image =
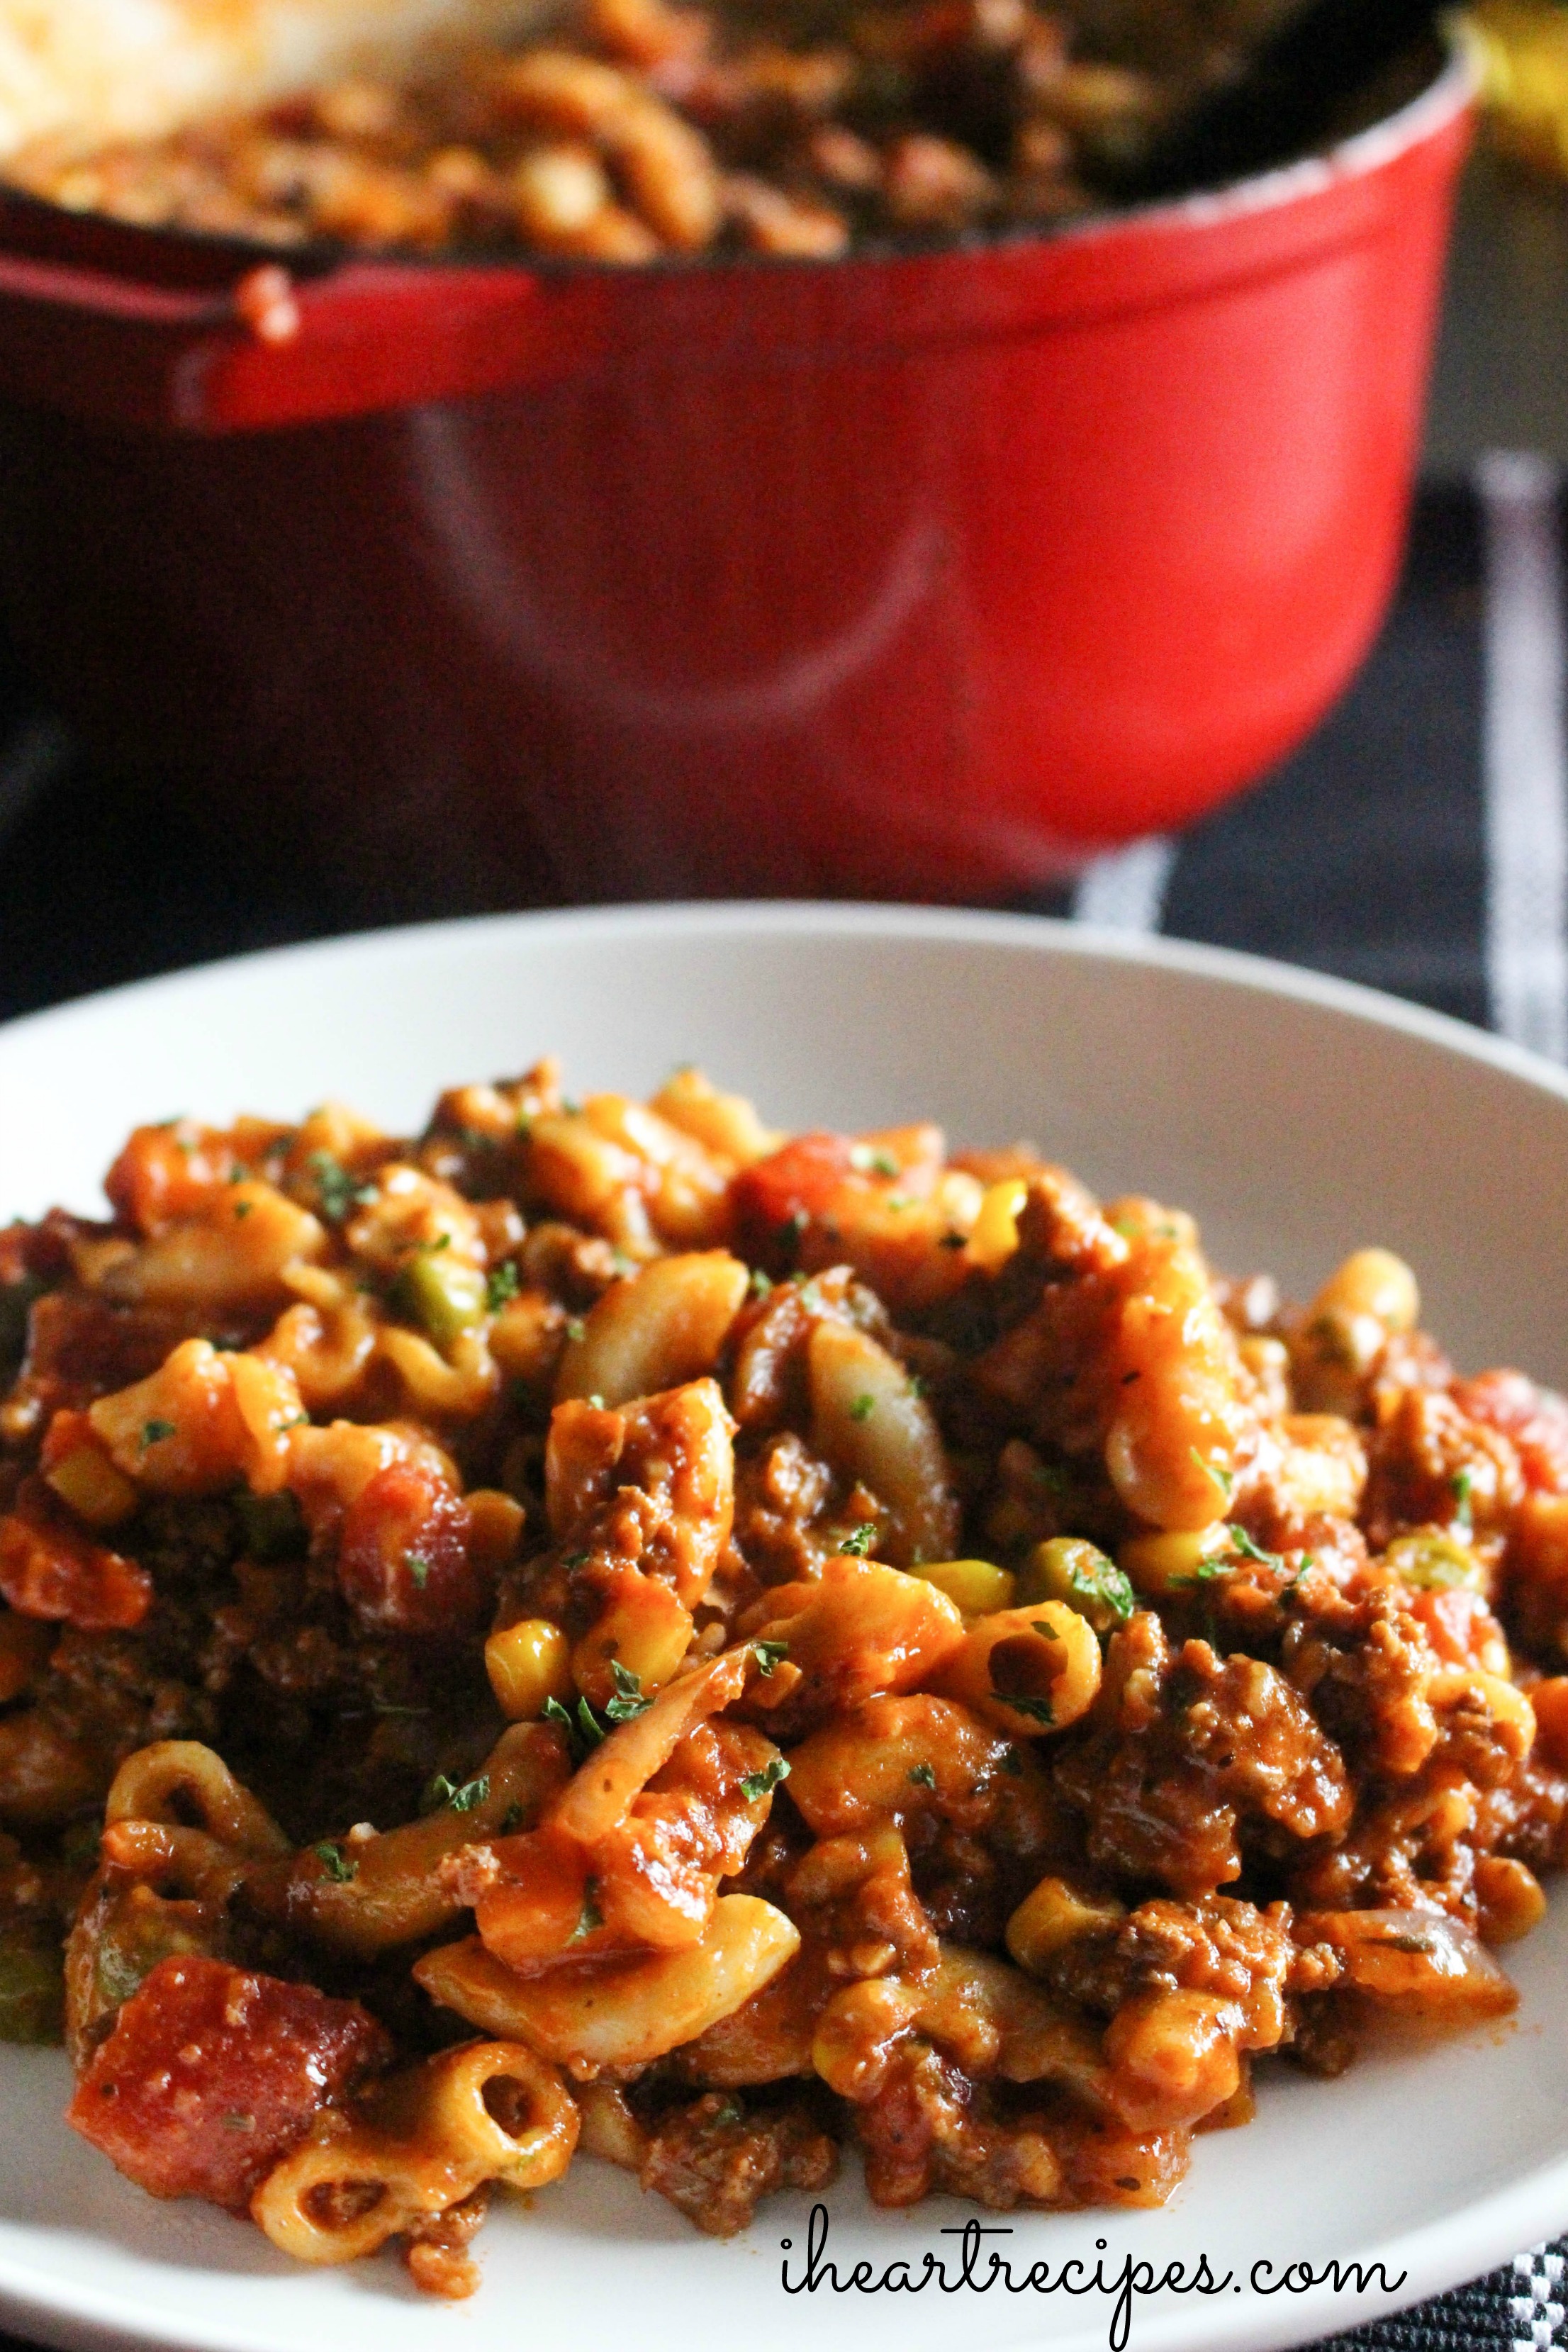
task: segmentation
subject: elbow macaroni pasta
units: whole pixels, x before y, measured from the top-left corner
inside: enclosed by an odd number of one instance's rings
[[[64,1216],[0,1233],[0,1347],[15,1329],[0,1433],[0,1982],[55,1983],[78,2080],[69,2119],[137,2181],[245,2212],[296,2259],[339,2264],[396,2242],[421,2285],[457,2295],[477,2277],[464,2252],[493,2185],[543,2189],[584,2149],[630,2167],[712,2232],[743,2227],[766,2183],[821,2188],[852,2142],[883,2205],[945,2190],[996,2206],[1160,2203],[1205,2130],[1246,2121],[1256,2055],[1334,2071],[1378,2012],[1436,2030],[1504,2014],[1513,1994],[1489,1948],[1530,1932],[1545,1905],[1536,1871],[1568,1858],[1568,1404],[1511,1370],[1461,1380],[1421,1328],[1415,1276],[1386,1250],[1354,1251],[1303,1307],[1211,1272],[1191,1218],[1136,1197],[1101,1207],[1027,1146],[952,1157],[934,1127],[786,1137],[692,1070],[655,1097],[568,1099],[551,1063],[513,1082],[454,1088],[418,1139],[393,1139],[332,1105],[300,1123],[139,1129],[109,1174],[110,1226]],[[629,184],[671,160],[647,123],[615,131]],[[605,92],[552,67],[527,102],[581,110]]]

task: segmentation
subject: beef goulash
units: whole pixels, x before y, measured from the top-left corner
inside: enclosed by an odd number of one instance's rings
[[[337,2263],[394,2242],[422,2287],[463,2295],[487,2199],[557,2180],[581,2150],[626,2168],[714,2235],[739,2231],[774,2189],[824,2189],[852,2147],[880,2205],[950,2191],[993,2208],[1158,2205],[1184,2177],[1197,2133],[1247,2123],[1256,2060],[1337,2075],[1369,2035],[1475,2028],[1514,2004],[1494,1951],[1534,1927],[1568,1833],[1568,1404],[1514,1369],[1460,1377],[1421,1325],[1414,1275],[1384,1249],[1356,1249],[1304,1308],[1209,1269],[1190,1216],[1136,1196],[1104,1204],[1029,1147],[950,1153],[937,1127],[785,1136],[690,1068],[645,1103],[611,1093],[572,1101],[548,1062],[513,1082],[457,1087],[411,1139],[327,1105],[301,1122],[140,1128],[108,1173],[108,1221],[55,1212],[0,1237],[0,2032],[69,2042],[72,2126],[151,2194],[207,2198],[306,2263]]]
[[[0,172],[15,185],[71,210],[289,248],[319,244],[406,252],[493,251],[618,265],[729,251],[824,258],[855,246],[1050,224],[1098,208],[1097,184],[1133,163],[1173,114],[1225,80],[1293,0],[734,0],[724,8],[654,0],[378,0],[380,17],[339,0],[146,0],[127,34],[136,62],[77,26],[86,0],[65,0],[58,26],[0,31]],[[146,8],[163,18],[163,43],[148,42]]]

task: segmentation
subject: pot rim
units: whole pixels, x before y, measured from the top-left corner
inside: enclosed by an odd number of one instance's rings
[[[588,258],[466,248],[425,254],[315,244],[289,248],[247,239],[124,223],[109,215],[76,213],[0,182],[0,251],[5,250],[5,211],[76,237],[98,233],[119,247],[119,261],[107,256],[98,266],[109,276],[140,277],[133,259],[181,253],[211,264],[214,288],[223,282],[226,260],[237,275],[268,263],[309,285],[368,267],[414,277],[439,271],[523,276],[547,284],[703,278],[754,272],[840,273],[852,267],[1014,250],[1023,247],[1108,245],[1145,233],[1174,236],[1287,207],[1343,182],[1373,176],[1452,126],[1473,104],[1480,87],[1479,61],[1461,27],[1450,24],[1433,30],[1442,60],[1422,89],[1388,114],[1328,146],[1232,181],[1049,223],[1015,223],[920,241],[867,240],[832,256],[742,254],[661,255],[631,269]]]

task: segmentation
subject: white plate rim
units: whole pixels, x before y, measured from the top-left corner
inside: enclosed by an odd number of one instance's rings
[[[874,902],[801,899],[682,900],[479,915],[377,928],[247,951],[90,992],[0,1022],[0,1041],[68,1028],[111,1006],[147,1003],[263,966],[298,968],[443,950],[463,939],[502,938],[524,928],[531,936],[659,935],[701,936],[837,934],[1012,946],[1091,961],[1110,960],[1180,972],[1342,1013],[1373,1027],[1400,1031],[1568,1099],[1568,1072],[1532,1051],[1447,1014],[1332,974],[1236,949],[1155,934],[1137,933],[1039,914]]]

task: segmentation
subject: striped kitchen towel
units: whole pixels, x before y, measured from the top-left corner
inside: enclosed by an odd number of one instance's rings
[[[1563,501],[1555,472],[1535,456],[1497,453],[1482,462],[1475,488],[1427,493],[1417,508],[1401,594],[1375,652],[1348,697],[1307,746],[1254,793],[1179,839],[1148,838],[1089,867],[1069,903],[1079,919],[1130,931],[1157,931],[1267,953],[1415,998],[1562,1060],[1568,1057],[1568,820],[1563,713]]]

